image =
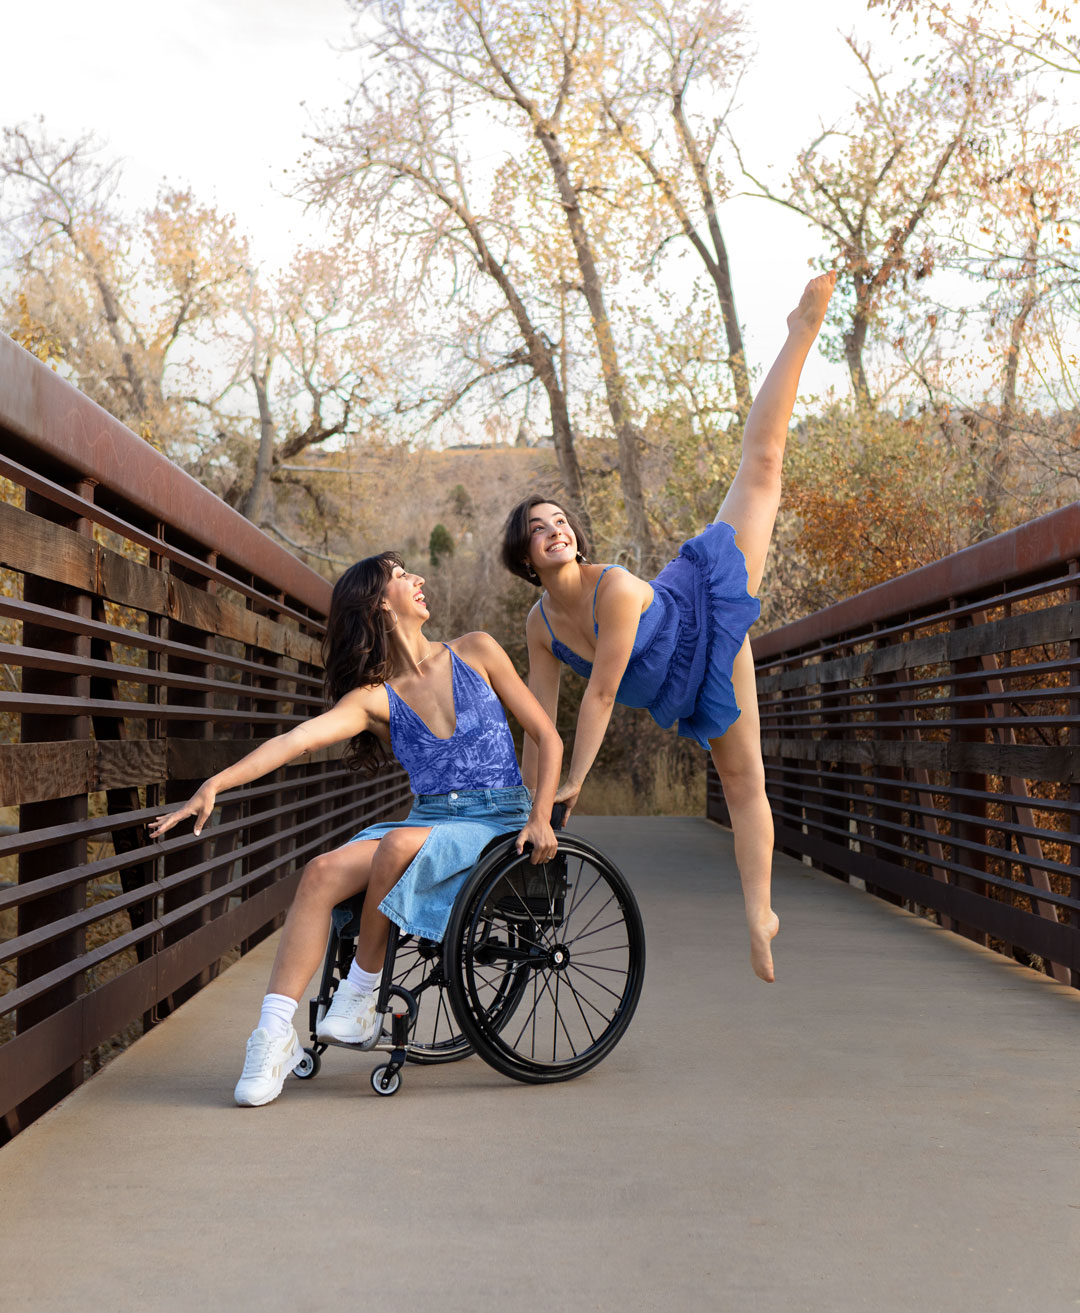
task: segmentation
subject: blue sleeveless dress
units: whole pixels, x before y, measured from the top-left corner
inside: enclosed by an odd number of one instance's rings
[[[408,773],[415,797],[409,816],[404,821],[380,823],[366,828],[353,839],[378,839],[393,830],[408,827],[431,827],[431,832],[405,873],[380,904],[380,910],[406,933],[441,941],[457,894],[484,847],[496,836],[518,833],[528,820],[532,798],[522,782],[511,735],[500,700],[481,675],[449,648],[456,721],[454,733],[446,740],[433,735],[419,715],[387,684],[391,745],[395,756]]]
[[[722,736],[740,714],[731,683],[733,661],[761,610],[758,599],[749,595],[745,558],[736,544],[734,527],[719,520],[683,544],[676,559],[666,565],[651,583],[655,598],[641,615],[632,652],[615,698],[620,704],[645,709],[665,729],[678,722],[678,733],[709,749],[709,740]],[[540,610],[551,636],[551,649],[555,657],[588,680],[593,666],[555,637],[540,601]],[[598,633],[595,592],[593,608],[594,633]]]

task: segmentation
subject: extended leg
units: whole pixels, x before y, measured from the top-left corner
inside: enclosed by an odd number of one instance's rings
[[[722,737],[710,742],[712,757],[721,780],[732,825],[737,866],[739,870],[750,937],[751,963],[756,974],[767,982],[774,979],[771,942],[779,930],[779,920],[771,906],[771,876],[773,845],[773,821],[765,789],[765,778],[760,743],[760,729],[753,661],[748,638],[735,658],[732,680],[741,716]]]
[[[788,337],[755,398],[744,429],[742,455],[738,471],[716,517],[736,529],[736,541],[746,560],[751,595],[760,585],[780,499],[782,461],[802,367],[819,330],[835,283],[834,272],[810,280],[797,307],[788,318]]]

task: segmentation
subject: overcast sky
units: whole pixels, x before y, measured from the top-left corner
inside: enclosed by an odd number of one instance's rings
[[[234,213],[264,262],[279,263],[300,242],[314,239],[318,220],[281,194],[288,170],[302,153],[311,115],[346,99],[361,56],[340,51],[348,43],[350,15],[344,0],[185,0],[168,6],[141,0],[52,0],[40,7],[17,0],[0,0],[6,59],[0,83],[0,123],[10,125],[43,113],[51,134],[70,138],[92,129],[124,163],[123,198],[133,206],[149,203],[162,179],[190,185],[199,198]],[[758,55],[740,94],[739,133],[746,157],[760,170],[774,166],[779,180],[821,119],[832,122],[849,103],[858,71],[839,34],[858,28],[888,64],[888,28],[879,17],[866,14],[865,0],[759,0],[752,7]],[[725,204],[721,217],[729,247],[737,301],[752,364],[764,364],[782,341],[783,319],[807,276],[807,262],[818,247],[800,219],[766,202],[737,198]],[[846,392],[846,373],[818,358],[803,377],[807,392],[832,384]]]

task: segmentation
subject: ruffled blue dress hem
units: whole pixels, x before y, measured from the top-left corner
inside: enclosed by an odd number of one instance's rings
[[[760,611],[760,601],[749,594],[745,558],[736,543],[734,527],[719,520],[683,545],[677,558],[663,569],[655,581],[675,594],[682,615],[699,617],[698,624],[686,623],[668,672],[671,683],[696,688],[692,711],[678,716],[678,733],[708,750],[712,739],[721,737],[740,715],[731,680],[733,662]]]

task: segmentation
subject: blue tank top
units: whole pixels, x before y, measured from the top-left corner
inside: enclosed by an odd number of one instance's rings
[[[388,683],[390,741],[395,755],[408,774],[414,794],[444,794],[454,790],[493,789],[520,786],[522,782],[510,731],[501,702],[482,676],[444,644],[450,653],[452,690],[456,719],[454,733],[445,740],[433,734],[422,719]]]
[[[678,733],[708,748],[711,741],[721,736],[740,714],[731,681],[733,662],[761,608],[757,599],[748,593],[746,564],[731,525],[718,520],[681,546],[678,556],[651,581],[654,599],[640,616],[631,654],[616,694],[619,704],[645,709],[664,729],[678,722]],[[593,665],[559,641],[551,629],[541,601],[540,610],[551,636],[551,649],[555,657],[588,680]],[[595,591],[593,607],[594,633],[598,633]]]
[[[670,615],[671,605],[667,594],[654,588],[653,600],[640,616],[632,651],[617,692],[616,701],[622,705],[639,708],[650,708],[656,700],[662,678],[673,647],[678,619]],[[592,664],[561,642],[555,635],[546,616],[541,597],[539,609],[550,634],[552,654],[586,680],[592,675]],[[600,582],[608,570],[622,566],[606,566],[597,581],[593,602],[593,617],[594,635],[598,635],[598,623],[596,619],[596,602]]]

